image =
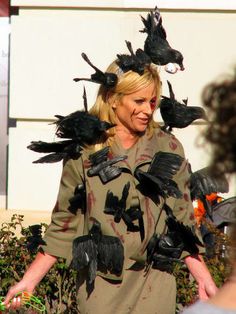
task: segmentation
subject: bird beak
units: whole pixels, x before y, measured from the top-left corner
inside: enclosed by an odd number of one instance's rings
[[[182,63],[180,66],[180,70],[183,71],[186,69],[184,67]]]

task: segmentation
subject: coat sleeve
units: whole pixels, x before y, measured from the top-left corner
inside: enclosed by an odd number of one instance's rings
[[[51,222],[48,227],[43,238],[46,244],[41,246],[41,249],[45,252],[49,254],[57,257],[61,257],[67,259],[67,265],[70,262],[72,253],[72,241],[76,236],[79,228],[81,228],[81,224],[83,224],[83,215],[79,207],[76,213],[72,213],[69,209],[70,203],[69,201],[74,195],[75,188],[80,184],[83,184],[83,172],[82,161],[81,159],[75,160],[70,159],[66,162],[63,168],[57,200],[56,204],[53,210],[51,218]]]
[[[182,198],[178,199],[171,197],[167,200],[167,204],[173,209],[173,213],[177,219],[179,221],[193,229],[201,242],[203,243],[201,236],[200,231],[196,224],[196,220],[194,214],[194,210],[193,205],[190,194],[189,185],[189,181],[190,177],[188,160],[184,159],[180,169],[177,173],[173,178],[176,183],[177,183],[178,187],[182,193]],[[176,140],[178,144],[178,148],[176,153],[180,155],[185,158],[184,150],[181,143]],[[189,253],[185,251],[182,252],[181,259],[189,255]],[[202,253],[206,250],[199,246],[199,252]]]

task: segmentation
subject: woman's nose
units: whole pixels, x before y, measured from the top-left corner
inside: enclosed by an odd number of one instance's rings
[[[144,110],[145,114],[151,115],[153,111],[152,108],[151,104],[148,102],[146,102],[144,106]]]

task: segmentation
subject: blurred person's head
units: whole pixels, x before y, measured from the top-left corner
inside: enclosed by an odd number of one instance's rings
[[[213,148],[211,165],[215,174],[219,175],[223,173],[232,173],[236,171],[236,69],[235,73],[224,77],[207,85],[203,91],[202,97],[204,105],[208,111],[210,121],[205,134],[207,141],[211,143]]]

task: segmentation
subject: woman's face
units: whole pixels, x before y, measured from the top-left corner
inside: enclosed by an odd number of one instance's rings
[[[123,131],[131,133],[131,134],[143,132],[145,131],[149,123],[156,106],[156,88],[154,83],[151,83],[149,86],[131,94],[123,96],[119,102],[118,101],[113,104],[114,109],[116,114],[116,128]]]

